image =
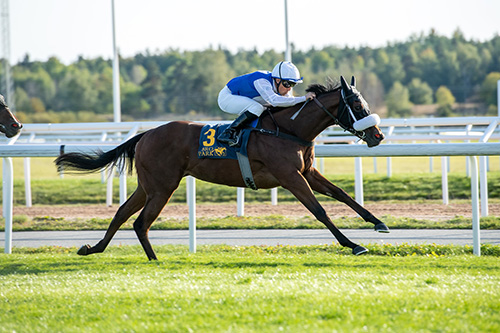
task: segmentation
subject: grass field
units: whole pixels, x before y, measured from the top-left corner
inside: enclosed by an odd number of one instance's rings
[[[0,332],[67,332],[84,331],[107,332],[139,331],[152,332],[387,332],[498,332],[500,328],[500,263],[497,256],[442,255],[437,248],[422,255],[415,249],[384,256],[371,255],[360,257],[345,255],[334,246],[288,247],[237,247],[217,246],[201,247],[195,255],[182,246],[158,246],[159,262],[145,262],[140,247],[111,247],[106,253],[88,257],[78,257],[73,254],[74,249],[54,248],[30,249],[11,255],[0,255]]]
[[[45,247],[34,249],[18,248],[10,255],[0,254],[0,332],[69,332],[82,331],[107,332],[373,332],[500,332],[500,247],[483,245],[481,258],[473,256],[471,247],[402,244],[398,246],[369,245],[370,255],[359,257],[351,256],[349,251],[336,245],[293,247],[253,247],[199,246],[196,254],[191,254],[185,246],[156,246],[159,262],[145,262],[142,248],[136,246],[110,247],[102,254],[86,257],[75,256],[75,248]],[[372,159],[364,159],[365,183],[365,200],[428,200],[440,195],[439,158],[434,158],[434,173],[428,173],[428,158],[394,159],[392,179],[385,177],[385,159],[378,158],[378,173],[373,175]],[[60,180],[50,159],[32,159],[34,204],[66,204],[83,200],[104,202],[105,188],[100,182],[100,175],[82,176],[66,175]],[[325,159],[325,175],[349,192],[353,191],[353,159]],[[465,159],[457,159],[451,166],[450,195],[460,197],[470,195],[470,181],[465,176]],[[197,182],[197,200],[235,201],[235,189]],[[490,193],[498,201],[500,188],[500,175],[497,158],[491,158]],[[15,195],[18,204],[23,204],[22,159],[15,159],[16,188]],[[246,200],[258,202],[270,196],[266,191],[247,191]],[[221,220],[206,222],[224,228],[233,223]],[[181,186],[174,200],[185,200],[185,187]],[[107,227],[107,221],[92,221],[91,228]],[[280,190],[279,201],[293,200],[289,194]],[[34,227],[47,223],[52,229],[54,220],[47,217]],[[267,228],[274,222],[266,216],[265,221],[256,221]],[[300,227],[320,224],[302,219]],[[17,217],[17,224],[30,228],[22,217]],[[173,221],[158,221],[155,226],[170,225]],[[492,226],[498,229],[498,221],[492,216]],[[356,227],[359,221],[343,221]],[[134,179],[129,177],[129,189],[133,187]],[[279,223],[288,223],[278,216]],[[456,226],[469,222],[459,221]]]

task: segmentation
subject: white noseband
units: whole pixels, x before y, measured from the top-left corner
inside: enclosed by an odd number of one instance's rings
[[[370,127],[375,126],[380,124],[380,117],[376,114],[371,114],[366,117],[361,119],[354,122],[353,125],[354,130],[358,131],[362,131]]]

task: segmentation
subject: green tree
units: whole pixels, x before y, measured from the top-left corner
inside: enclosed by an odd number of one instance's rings
[[[41,63],[37,63],[24,66],[16,67],[13,72],[14,80],[17,86],[21,87],[28,95],[31,98],[37,97],[46,105],[50,105],[56,94],[56,87],[54,82],[48,72],[42,67]]]
[[[135,84],[136,85],[140,85],[146,78],[148,73],[147,72],[145,68],[141,65],[133,65],[130,71],[129,76],[131,80],[131,82]]]
[[[142,84],[141,98],[144,99],[149,106],[149,116],[155,116],[162,115],[165,111],[164,106],[166,98],[166,94],[163,90],[162,83],[162,76],[159,70],[159,66],[152,60],[148,62],[147,69],[148,75]]]
[[[122,97],[121,110],[123,114],[129,115],[134,117],[138,119],[142,119],[146,118],[149,111],[150,107],[146,100],[142,98],[141,93],[141,87],[131,82],[123,82],[121,85],[121,90],[120,90]]]
[[[412,103],[410,101],[409,96],[409,92],[408,88],[404,87],[399,81],[396,81],[388,93],[386,97],[386,103],[389,117],[405,117],[411,114]]]
[[[427,83],[423,82],[418,78],[413,78],[408,87],[410,97],[410,101],[415,104],[432,104],[433,100],[433,91]]]
[[[479,84],[481,58],[480,58],[477,47],[474,44],[460,43],[457,46],[457,58],[460,64],[461,84],[460,94],[455,95],[460,97],[459,100],[463,102],[467,100],[472,94],[474,83],[478,82]]]
[[[63,111],[71,111],[92,110],[96,111],[96,105],[98,105],[98,92],[95,88],[96,79],[94,74],[92,74],[87,68],[80,69],[76,66],[70,65],[64,76],[59,84],[57,96],[54,110]]]
[[[316,73],[320,72],[324,72],[334,67],[334,61],[326,51],[318,51],[320,52],[315,52],[311,60],[312,70]]]
[[[500,81],[500,72],[490,72],[486,77],[481,85],[480,96],[482,100],[487,105],[496,107],[498,102],[497,103],[498,94],[497,90],[498,85],[498,81]]]
[[[35,114],[36,113],[45,113],[46,111],[44,103],[39,98],[35,97],[34,97],[30,99],[31,105],[31,107]]]
[[[438,105],[437,115],[441,117],[451,116],[453,113],[453,105],[455,102],[455,98],[452,93],[448,88],[444,86],[440,86],[437,90],[435,95],[436,98],[436,102]]]

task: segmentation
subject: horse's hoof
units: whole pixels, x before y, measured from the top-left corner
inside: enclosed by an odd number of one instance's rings
[[[355,247],[352,251],[353,254],[356,255],[360,255],[368,253],[368,249],[362,246],[359,245]]]
[[[91,247],[89,244],[85,244],[87,245],[83,245],[78,251],[77,254],[80,255],[88,255],[89,253],[89,251]]]
[[[383,223],[378,223],[380,224],[376,224],[374,228],[376,232],[385,233],[390,233],[390,231],[388,227]]]

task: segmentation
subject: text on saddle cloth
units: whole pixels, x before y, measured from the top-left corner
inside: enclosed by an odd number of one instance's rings
[[[230,125],[226,124],[218,124],[214,125],[205,125],[202,129],[199,141],[198,158],[228,159],[238,159],[236,153],[237,152],[247,157],[247,146],[250,133],[252,129],[243,129],[241,132],[241,136],[240,140],[241,144],[239,147],[230,147],[229,145],[219,142],[216,138]]]

